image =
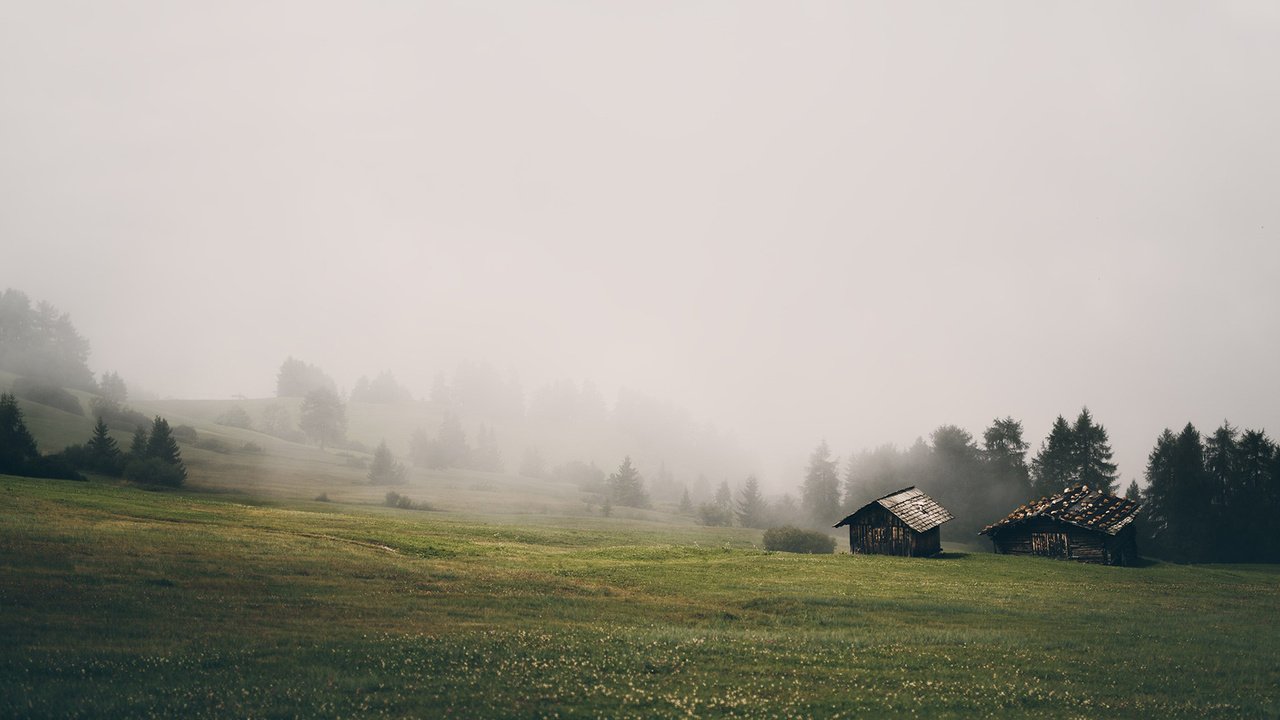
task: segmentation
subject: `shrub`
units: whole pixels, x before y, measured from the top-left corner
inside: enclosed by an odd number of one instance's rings
[[[134,459],[127,463],[124,473],[125,478],[141,483],[173,487],[181,486],[186,477],[183,470],[178,466],[157,457],[146,457],[148,458]]]
[[[42,456],[31,463],[28,467],[25,475],[38,478],[76,480],[83,481],[87,479],[77,471],[75,464],[61,453]]]
[[[317,502],[330,502],[330,498],[328,497],[327,493],[322,493],[313,499]]]
[[[174,439],[184,442],[191,443],[195,443],[198,438],[198,433],[194,427],[185,424],[173,427],[171,433]]]
[[[829,554],[834,552],[836,543],[834,538],[824,533],[803,530],[793,527],[778,527],[768,529],[764,534],[764,546],[768,550],[798,553],[821,554]]]
[[[13,393],[18,397],[32,402],[51,407],[79,416],[84,416],[84,410],[77,398],[63,388],[28,378],[19,378],[13,382]]]
[[[433,510],[432,506],[426,503],[414,501],[410,498],[394,491],[389,491],[385,497],[384,504],[388,506],[401,509],[420,510]]]
[[[215,419],[218,424],[245,429],[251,428],[251,419],[247,412],[239,404],[231,407]]]

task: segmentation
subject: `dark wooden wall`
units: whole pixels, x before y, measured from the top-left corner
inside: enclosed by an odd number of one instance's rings
[[[917,533],[894,515],[877,504],[858,512],[849,523],[850,553],[910,556],[927,556],[940,552],[940,539],[938,527],[924,533]]]
[[[1114,565],[1132,565],[1138,560],[1134,530],[1131,524],[1115,536],[1083,528],[1048,518],[1038,518],[1009,528],[997,531],[991,537],[996,552],[1002,554],[1016,554],[1035,555]]]

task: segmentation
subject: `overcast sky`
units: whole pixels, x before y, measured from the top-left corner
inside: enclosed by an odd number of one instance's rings
[[[1160,429],[1185,423],[1280,427],[1280,3],[660,2],[40,2],[3,2],[0,50],[0,283],[63,308],[94,345],[90,365],[169,396],[270,395],[278,363],[290,354],[324,366],[345,387],[386,368],[422,394],[436,372],[469,357],[519,372],[527,389],[551,378],[593,379],[608,395],[625,385],[677,402],[758,447],[783,474],[824,436],[840,453],[884,442],[906,444],[946,422],[980,432],[996,415],[1022,418],[1034,450],[1055,416],[1088,405],[1110,430],[1124,478],[1137,477]]]

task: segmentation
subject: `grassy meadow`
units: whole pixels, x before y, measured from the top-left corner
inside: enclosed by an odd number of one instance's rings
[[[649,521],[536,515],[524,518],[394,510],[371,506],[270,502],[189,492],[151,492],[125,486],[2,477],[0,481],[0,637],[0,712],[7,716],[553,716],[568,717],[683,716],[758,717],[841,716],[1233,717],[1280,713],[1280,574],[1275,567],[1186,567],[1158,564],[1133,570],[960,552],[929,560],[850,556],[799,556],[759,551],[757,533]]]
[[[435,511],[394,510],[380,505],[387,488],[367,485],[361,453],[323,450],[212,423],[227,401],[167,401],[135,405],[221,442],[217,450],[182,444],[192,478],[182,492],[157,492],[98,476],[84,482],[0,478],[0,716],[491,717],[1263,717],[1280,715],[1280,567],[1174,565],[1112,568],[955,550],[931,560],[836,555],[801,556],[761,551],[759,530],[701,527],[671,512],[618,509],[606,519],[575,486],[496,473],[414,471],[400,491]],[[24,402],[23,410],[44,450],[86,439],[91,420]],[[361,441],[374,444],[385,429],[364,412]]]

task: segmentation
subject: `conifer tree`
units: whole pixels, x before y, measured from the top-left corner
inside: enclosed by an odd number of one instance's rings
[[[115,439],[109,435],[108,428],[103,418],[99,416],[94,428],[94,433],[87,445],[90,463],[93,469],[99,472],[110,475],[119,475],[122,469],[122,454]]]
[[[829,525],[832,513],[839,513],[839,480],[837,463],[832,457],[827,443],[824,439],[810,455],[807,473],[801,489],[802,503],[810,521],[816,524]]]
[[[500,450],[497,445],[496,432],[481,422],[477,437],[477,446],[472,455],[470,464],[474,469],[492,472],[502,472],[503,464]]]
[[[1098,489],[1110,494],[1114,494],[1117,482],[1117,467],[1111,460],[1113,455],[1106,430],[1102,425],[1096,424],[1087,408],[1082,409],[1072,430],[1074,457],[1074,484],[1084,484],[1093,489]]]
[[[331,443],[341,441],[345,436],[347,426],[346,409],[336,391],[328,387],[319,387],[308,392],[301,405],[299,419],[299,426],[306,435],[316,442],[321,450]]]
[[[1025,459],[1029,445],[1022,437],[1022,424],[1011,417],[994,420],[991,426],[984,432],[982,457],[995,493],[1006,503],[1020,504],[1028,499],[1031,491],[1029,470]]]
[[[460,467],[465,463],[470,453],[470,448],[459,418],[453,412],[446,412],[441,424],[436,441],[437,456],[434,467]]]
[[[389,485],[400,484],[404,482],[406,471],[403,464],[397,461],[387,446],[384,439],[376,448],[368,477],[369,483],[377,485]]]
[[[148,440],[145,453],[148,458],[155,458],[177,469],[182,480],[186,479],[186,469],[181,457],[180,449],[176,440],[166,419],[156,415]]]
[[[0,394],[0,474],[24,474],[30,465],[40,458],[36,442],[25,425],[21,411],[14,394]]]
[[[135,431],[132,437],[128,456],[132,459],[141,459],[146,457],[149,437],[146,428],[140,425],[136,427]]]
[[[1050,432],[1033,461],[1031,471],[1033,496],[1041,497],[1053,494],[1072,486],[1075,481],[1075,443],[1072,429],[1063,416],[1059,415],[1055,420]]]
[[[632,463],[631,458],[627,456],[616,471],[608,477],[607,485],[610,497],[619,505],[641,508],[649,508],[649,499],[643,483],[643,479]]]
[[[685,485],[679,505],[679,512],[686,515],[691,514],[693,510],[693,506],[688,487]]]
[[[767,506],[759,488],[759,481],[753,476],[749,476],[740,491],[735,512],[740,525],[749,528],[760,528],[766,525]]]

